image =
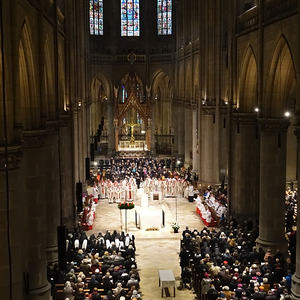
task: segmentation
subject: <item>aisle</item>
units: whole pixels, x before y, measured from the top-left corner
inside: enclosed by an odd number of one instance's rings
[[[156,300],[161,299],[161,290],[158,285],[158,269],[172,269],[176,279],[176,286],[179,286],[180,272],[179,260],[180,242],[181,237],[186,225],[192,229],[196,228],[200,230],[203,228],[203,223],[195,211],[195,203],[189,203],[185,198],[177,199],[177,218],[180,228],[178,235],[172,232],[171,224],[176,220],[176,200],[173,198],[168,198],[161,202],[161,206],[164,210],[166,215],[166,227],[158,231],[151,231],[139,230],[135,228],[135,224],[133,220],[128,224],[129,231],[133,233],[136,237],[137,259],[138,268],[140,269],[141,283],[141,288],[143,295],[143,300]],[[121,231],[120,212],[116,204],[108,204],[108,200],[101,200],[97,207],[95,225],[93,231],[89,231],[88,234],[107,231],[107,229]],[[194,295],[191,291],[187,290],[180,291],[176,289],[176,299],[181,299],[190,300],[194,299]],[[159,206],[158,201],[153,202],[149,201],[149,206]],[[136,201],[136,205],[140,205],[140,201]]]

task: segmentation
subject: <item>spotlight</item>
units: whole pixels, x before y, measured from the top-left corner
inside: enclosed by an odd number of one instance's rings
[[[145,134],[145,130],[141,130],[141,134]]]
[[[225,104],[226,105],[228,105],[228,101],[226,99]]]
[[[180,165],[181,161],[179,160],[177,160],[176,164],[177,162],[177,165]]]
[[[289,116],[290,118],[290,114],[291,115],[289,111],[286,111],[284,114],[284,116],[288,118]]]
[[[94,163],[94,166],[98,166],[98,164],[96,160]]]
[[[255,107],[254,111],[257,112],[259,112],[259,108],[257,107]]]

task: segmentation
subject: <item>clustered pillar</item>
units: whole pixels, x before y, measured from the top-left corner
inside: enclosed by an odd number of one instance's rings
[[[296,241],[297,239],[296,250],[296,269],[295,273],[292,277],[292,286],[291,290],[293,298],[296,299],[300,299],[300,208],[300,198],[298,194],[297,201],[297,234]],[[298,184],[298,192],[299,190],[299,185],[300,165],[300,128],[298,125],[295,130],[294,132],[297,138],[297,164]]]
[[[249,218],[256,219],[259,211],[259,178],[258,174],[259,170],[259,141],[257,123],[257,115],[249,113],[233,113],[232,138],[232,145],[230,154],[232,162],[231,177],[231,198],[230,202],[231,208],[231,214],[238,219],[242,219]]]
[[[290,123],[286,120],[278,119],[259,119],[260,129],[260,196],[259,219],[259,236],[257,240],[257,245],[265,249],[269,248],[272,250],[280,249],[283,253],[287,253],[287,242],[285,238],[285,188],[286,166],[286,141],[287,129]]]
[[[28,131],[24,133],[23,157],[20,170],[20,176],[24,177],[24,189],[22,195],[25,202],[24,208],[26,208],[24,212],[26,216],[25,224],[23,224],[27,234],[27,247],[22,251],[27,252],[28,261],[23,264],[25,268],[24,273],[27,280],[27,291],[30,300],[43,299],[48,300],[50,293],[50,285],[47,279],[46,269],[47,263],[46,251],[47,245],[47,201],[45,196],[48,191],[47,179],[45,170],[50,167],[45,164],[45,158],[48,153],[45,143],[47,133],[44,131]]]

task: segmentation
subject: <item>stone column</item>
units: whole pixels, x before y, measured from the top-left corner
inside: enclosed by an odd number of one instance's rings
[[[79,166],[79,145],[78,147],[79,139],[79,135],[78,126],[79,128],[78,119],[78,113],[77,109],[74,109],[73,112],[73,137],[74,155],[74,176],[75,182],[79,182],[80,181]]]
[[[280,119],[259,119],[260,129],[260,189],[259,222],[259,236],[257,240],[257,245],[265,249],[269,248],[273,250],[279,249],[285,254],[287,250],[287,242],[285,238],[285,189],[286,167],[286,135],[289,124],[288,120]]]
[[[151,151],[151,129],[152,125],[151,127],[152,122],[150,118],[149,117],[148,122],[146,129],[146,140],[147,150],[150,151]]]
[[[218,170],[216,170],[217,160],[219,158],[214,155],[215,151],[215,147],[218,147],[218,142],[216,145],[215,136],[215,105],[210,107],[202,107],[201,121],[201,125],[200,148],[201,146],[200,155],[200,163],[201,167],[200,174],[200,181],[207,184],[215,184],[219,182]]]
[[[192,114],[193,130],[193,147],[192,145],[193,151],[193,162],[192,160],[193,166],[193,171],[197,173],[199,173],[200,162],[199,143],[199,136],[198,119],[198,115],[197,117],[198,112],[197,109],[194,109]]]
[[[61,116],[60,139],[61,165],[61,176],[62,182],[63,216],[63,223],[69,228],[73,228],[75,224],[76,220],[76,202],[74,174],[74,163],[71,154],[74,148],[72,144],[72,135],[71,120],[70,115]]]
[[[184,105],[182,102],[180,105],[179,103],[177,117],[178,117],[177,121],[177,125],[178,131],[177,129],[178,135],[178,140],[177,138],[178,146],[178,155],[182,157],[184,157],[185,151],[185,125],[184,127],[185,121]]]
[[[185,164],[189,166],[191,163],[192,165],[191,153],[193,144],[192,143],[192,111],[190,108],[186,107],[184,111],[185,113],[185,125],[184,130],[185,128],[184,137],[184,146],[185,152],[184,150],[185,158]]]
[[[82,108],[82,104],[79,110],[78,111],[78,115],[77,113],[79,128],[78,127],[79,137],[78,143],[79,159],[78,163],[79,167],[79,179],[82,181],[85,177],[85,162],[84,143],[85,135],[84,130],[85,126],[83,122],[84,109]]]
[[[115,151],[118,152],[119,150],[119,133],[118,124],[118,120],[116,119],[114,119],[115,136]]]
[[[231,160],[231,179],[230,183],[231,195],[230,202],[231,210],[231,214],[238,219],[246,218],[250,218],[254,219],[258,218],[259,204],[259,144],[257,116],[256,114],[246,113],[234,113],[232,117],[232,145],[230,150]]]
[[[107,115],[106,115],[108,122],[107,120],[108,126],[107,130],[108,138],[108,156],[111,156],[114,151],[114,142],[115,144],[114,137],[114,128],[113,130],[114,123],[113,114],[114,116],[113,107],[113,101],[108,101],[107,106]]]
[[[154,104],[152,104],[151,117],[152,120],[151,125],[151,152],[152,156],[156,156],[156,148],[155,141],[156,143],[155,138],[156,140],[155,133],[155,121],[156,121],[155,117],[155,113]]]
[[[28,274],[28,300],[49,300],[51,287],[47,279],[46,269],[47,265],[46,251],[47,239],[47,219],[53,217],[56,212],[47,210],[47,202],[44,197],[48,191],[48,182],[45,170],[54,166],[46,164],[45,158],[50,152],[45,143],[46,131],[28,131],[23,132],[24,142],[23,146],[24,150],[23,158],[20,170],[20,175],[24,180],[24,188],[21,195],[24,199],[24,210],[27,220],[23,226],[24,232],[28,234],[26,239],[27,245],[27,252],[25,256],[27,260],[25,273]]]
[[[297,210],[297,235],[296,256],[296,269],[295,273],[292,277],[292,286],[291,290],[292,296],[295,299],[300,299],[300,208],[300,197],[298,197],[297,201],[297,205],[298,209]],[[299,181],[300,171],[300,126],[297,126],[294,132],[297,138],[297,161],[298,187],[298,192],[300,189]]]
[[[46,190],[43,201],[46,203],[46,210],[52,214],[46,214],[47,222],[47,246],[46,250],[47,254],[47,261],[54,263],[58,262],[57,232],[57,226],[59,225],[60,217],[60,202],[59,179],[59,175],[58,138],[58,132],[56,127],[45,137],[45,146],[48,152],[44,159],[45,168]]]
[[[8,149],[8,171],[6,175],[5,163],[4,148],[0,146],[0,218],[1,222],[0,231],[0,280],[1,298],[5,299],[9,299],[10,288],[9,290],[10,279],[9,272],[11,272],[12,282],[13,287],[11,299],[23,299],[23,294],[24,286],[23,282],[24,262],[25,257],[20,254],[20,249],[23,250],[26,248],[26,239],[24,234],[20,234],[20,229],[26,221],[26,218],[24,214],[24,200],[22,197],[22,186],[20,183],[20,162],[22,155],[20,146],[10,146]],[[7,212],[8,208],[7,203],[7,195],[9,202],[9,214],[11,262],[11,268],[9,262],[8,231],[8,225]],[[8,180],[8,191],[7,188],[7,178]]]

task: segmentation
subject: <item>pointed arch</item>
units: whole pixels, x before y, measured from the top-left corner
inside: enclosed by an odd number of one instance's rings
[[[98,101],[101,99],[99,98],[101,95],[109,98],[110,98],[111,92],[110,83],[106,76],[104,74],[100,73],[99,73],[92,79],[91,84],[91,88],[90,93],[92,101]]]
[[[98,129],[98,125],[100,124],[102,116],[106,119],[107,112],[107,108],[106,101],[110,98],[111,92],[110,83],[106,76],[101,73],[97,73],[99,74],[95,75],[91,82],[90,89],[90,97],[91,101],[90,112],[90,132],[95,134]]]
[[[154,104],[154,123],[155,129],[157,134],[166,135],[170,134],[170,132],[172,125],[172,98],[173,90],[170,78],[166,73],[160,70],[154,74],[152,81],[152,101]]]
[[[294,91],[296,83],[296,75],[294,61],[291,50],[289,46],[288,42],[284,35],[281,35],[276,45],[269,68],[266,79],[266,85],[264,101],[263,106],[263,111],[266,116],[277,117],[282,117],[285,111],[288,107],[291,97]]]
[[[23,125],[25,129],[32,129],[38,127],[40,111],[37,94],[38,95],[36,80],[36,73],[33,53],[32,48],[32,41],[30,29],[26,22],[24,22],[21,33],[18,52],[18,67],[17,90],[17,106],[15,107],[16,113],[16,122]]]
[[[253,112],[254,108],[258,105],[257,92],[258,85],[257,84],[257,64],[253,49],[251,45],[248,45],[243,58],[240,70],[239,94],[237,106],[241,112]]]

